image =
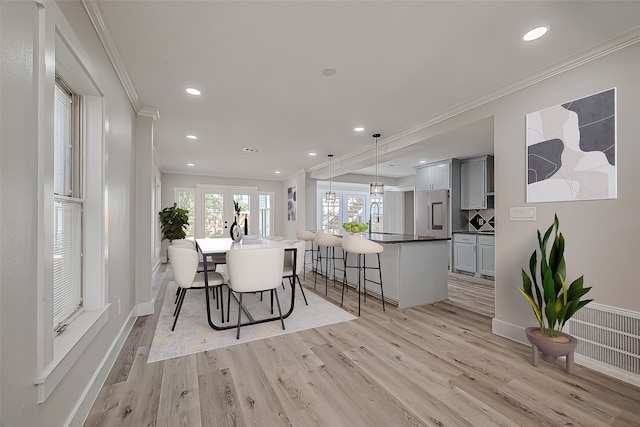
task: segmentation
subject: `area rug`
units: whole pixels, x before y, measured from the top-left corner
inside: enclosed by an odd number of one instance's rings
[[[236,329],[217,331],[211,328],[207,321],[205,290],[188,290],[175,329],[171,331],[177,286],[175,282],[169,281],[167,285],[148,359],[149,363],[266,338],[337,323],[351,320],[357,317],[306,289],[307,304],[306,306],[298,285],[296,289],[294,311],[288,318],[284,319],[286,329],[284,331],[279,320],[248,326],[241,328],[240,340],[236,339]],[[265,292],[261,302],[259,294],[244,294],[243,304],[255,319],[271,317],[269,292]],[[290,306],[291,288],[286,279],[285,288],[279,287],[278,293],[284,315]],[[230,324],[237,325],[238,301],[231,297]],[[211,298],[212,318],[216,324],[220,324],[220,311],[216,309],[216,301]],[[274,297],[274,313],[277,314],[277,306]],[[225,317],[227,308],[225,287]],[[243,312],[243,321],[248,320]]]

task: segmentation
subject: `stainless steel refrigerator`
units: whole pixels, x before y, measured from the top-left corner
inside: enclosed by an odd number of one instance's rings
[[[433,190],[429,191],[419,191],[415,193],[415,232],[418,236],[449,237],[450,228],[449,199],[450,199],[449,190]]]

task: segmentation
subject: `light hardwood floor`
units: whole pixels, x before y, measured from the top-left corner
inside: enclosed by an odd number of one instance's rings
[[[491,318],[464,308],[472,296],[474,284],[465,278],[452,277],[455,301],[402,310],[389,305],[384,313],[378,300],[369,297],[357,320],[150,364],[146,362],[157,319],[154,315],[139,318],[92,409],[85,426],[264,426],[547,426],[640,426],[640,389],[580,366],[573,375],[565,374],[561,360],[552,365],[543,362],[536,368],[530,365],[530,348],[491,334]],[[345,309],[357,314],[356,292],[347,292]],[[330,286],[328,300],[340,303],[340,288]],[[158,295],[164,295],[164,283]]]

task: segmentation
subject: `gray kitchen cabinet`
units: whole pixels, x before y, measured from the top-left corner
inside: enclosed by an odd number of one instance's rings
[[[495,277],[495,236],[491,235],[477,235],[477,274]]]
[[[463,271],[472,273],[476,273],[477,267],[476,242],[476,236],[471,234],[459,234],[457,233],[453,235],[453,266],[455,270]]]
[[[426,191],[440,189],[449,189],[451,186],[451,159],[443,162],[439,162],[422,166],[416,168],[416,191]]]
[[[472,273],[479,278],[481,275],[495,277],[495,235],[478,234],[453,233],[453,267],[455,272],[457,270]]]
[[[465,210],[480,209],[488,209],[488,197],[493,194],[493,156],[483,156],[474,158],[463,160],[460,167],[461,173],[461,209]]]

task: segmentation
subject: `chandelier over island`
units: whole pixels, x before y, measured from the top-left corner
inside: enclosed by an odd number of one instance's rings
[[[384,194],[384,185],[378,181],[378,139],[382,134],[377,133],[372,135],[374,139],[375,137],[376,151],[375,177],[375,182],[370,183],[370,195],[375,196],[380,196]]]

